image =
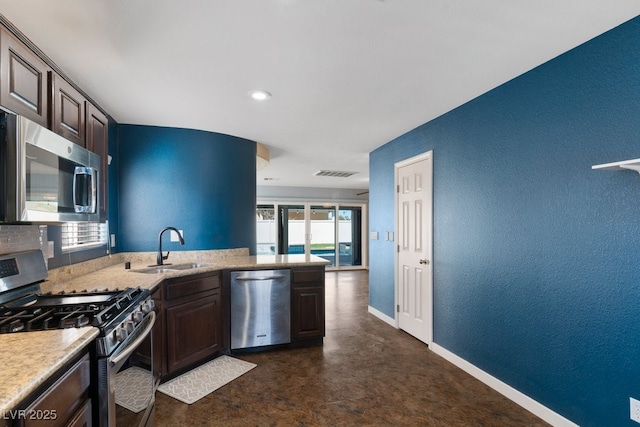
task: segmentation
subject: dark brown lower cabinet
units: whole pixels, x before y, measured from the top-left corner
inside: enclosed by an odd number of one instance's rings
[[[203,296],[195,300],[166,308],[167,339],[167,365],[169,373],[179,370],[216,353],[219,347],[219,341],[215,318],[219,311],[220,299],[220,292],[216,292]]]
[[[291,313],[292,317],[291,324],[292,343],[301,343],[307,340],[322,340],[325,334],[325,286],[324,284],[325,272],[324,266],[316,267],[304,267],[292,269],[291,298]]]
[[[85,354],[82,358],[70,367],[62,371],[50,386],[33,399],[24,409],[23,415],[18,417],[17,425],[26,427],[39,426],[91,426],[92,406],[89,389],[91,379],[89,354]]]
[[[182,277],[167,279],[151,294],[156,304],[157,319],[153,334],[153,353],[155,372],[159,374],[162,380],[167,380],[220,354],[230,351],[230,329],[229,270],[225,270]],[[296,346],[318,345],[322,343],[325,332],[325,266],[312,266],[291,268],[291,345]],[[222,276],[225,282],[222,287]]]
[[[292,315],[293,319],[292,326],[292,341],[313,338],[322,338],[325,332],[324,303],[324,287],[302,287],[298,288],[294,287],[292,290],[293,296],[293,300]]]
[[[161,372],[162,376],[178,373],[216,355],[222,348],[222,329],[221,292],[220,273],[216,272],[166,280],[163,284],[163,298],[161,302],[161,322],[159,327],[164,330],[162,340],[164,344],[153,344],[157,348],[162,346],[161,352],[164,366]]]

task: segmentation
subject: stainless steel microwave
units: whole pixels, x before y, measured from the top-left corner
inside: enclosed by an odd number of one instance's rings
[[[58,223],[76,221],[99,221],[99,213],[98,180],[101,161],[100,156],[64,138],[24,117],[0,110],[0,176],[2,180],[0,184],[0,223]]]

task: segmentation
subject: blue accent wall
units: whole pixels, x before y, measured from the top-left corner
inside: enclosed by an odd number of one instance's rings
[[[640,398],[640,178],[636,172],[592,171],[591,165],[640,157],[640,18],[636,18],[408,133],[375,150],[370,154],[370,228],[381,233],[394,230],[394,163],[429,150],[434,150],[434,341],[445,348],[581,426],[637,425],[629,420],[629,397]],[[370,304],[385,314],[394,317],[394,242],[370,240]]]
[[[173,226],[184,231],[185,245],[181,246],[176,242],[171,243],[167,233],[162,240],[164,251],[223,249],[247,247],[254,252],[256,243],[255,220],[256,186],[256,143],[228,135],[196,130],[134,125],[118,125],[118,252],[157,251],[158,232],[166,226]]]

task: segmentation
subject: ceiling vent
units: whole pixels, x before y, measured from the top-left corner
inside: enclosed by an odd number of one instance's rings
[[[313,175],[316,176],[320,176],[335,177],[346,178],[358,173],[359,172],[340,171],[320,170]]]

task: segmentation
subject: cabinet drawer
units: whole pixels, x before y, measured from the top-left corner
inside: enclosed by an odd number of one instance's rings
[[[295,285],[303,283],[313,283],[324,284],[324,267],[321,269],[314,269],[302,270],[292,269],[292,283]]]
[[[59,426],[66,425],[68,420],[85,404],[88,397],[88,390],[90,383],[90,363],[89,356],[86,355],[48,389],[32,404],[26,408],[26,414],[42,414],[42,417],[29,417],[25,420],[23,425],[28,427],[33,426]],[[47,414],[52,416],[46,419]]]
[[[174,279],[167,281],[165,289],[165,300],[171,300],[201,292],[220,288],[220,274],[216,274],[198,278]]]

